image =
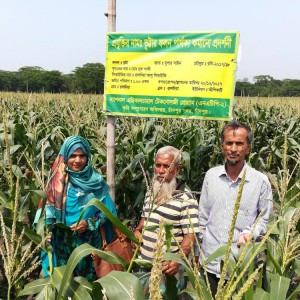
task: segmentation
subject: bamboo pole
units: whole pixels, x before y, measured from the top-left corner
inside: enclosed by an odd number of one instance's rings
[[[115,201],[115,116],[107,116],[107,178],[106,176],[107,183],[110,187],[110,195],[114,203]],[[108,0],[108,12],[104,15],[106,15],[108,23],[108,32],[112,32],[116,31],[116,0]]]

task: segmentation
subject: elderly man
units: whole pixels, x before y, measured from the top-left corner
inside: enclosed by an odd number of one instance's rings
[[[253,238],[257,238],[261,234],[265,233],[269,216],[272,210],[272,192],[270,183],[267,176],[249,166],[245,160],[251,148],[252,137],[251,128],[246,124],[236,121],[230,121],[224,127],[221,134],[221,147],[225,160],[225,165],[214,167],[207,172],[204,179],[199,205],[200,239],[200,247],[205,259],[221,246],[227,244],[231,223],[233,216],[233,211],[242,176],[246,172],[242,196],[235,225],[232,249],[234,255],[238,254],[238,248],[250,240],[251,232],[253,233]],[[220,259],[217,259],[206,265],[206,268],[211,289],[214,296],[217,292],[217,288],[221,272],[220,267]],[[260,216],[254,228],[254,224],[259,214]]]
[[[182,255],[179,250],[178,244],[187,257],[194,242],[194,232],[199,233],[198,212],[198,206],[197,202],[191,193],[185,187],[184,183],[179,180],[176,177],[180,171],[181,155],[179,150],[171,146],[166,146],[158,150],[155,157],[153,186],[146,196],[141,220],[134,233],[136,237],[140,239],[143,231],[142,241],[142,245],[140,249],[140,257],[146,260],[152,261],[157,244],[158,234],[157,226],[162,222],[174,225],[171,230],[174,238],[171,243],[170,252]],[[164,275],[169,276],[176,275],[178,292],[184,287],[185,282],[183,278],[183,269],[176,261],[164,261],[162,271]],[[166,251],[166,241],[164,241],[164,251]]]

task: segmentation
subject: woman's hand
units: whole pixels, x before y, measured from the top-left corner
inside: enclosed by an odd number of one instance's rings
[[[76,232],[78,233],[82,233],[86,231],[88,226],[87,221],[85,220],[81,220],[78,225],[79,226],[75,226],[78,224],[76,223],[70,226],[70,228],[71,230]]]
[[[102,259],[96,254],[95,253],[91,253],[91,258],[95,261],[97,262]]]
[[[45,241],[49,243],[51,242],[52,236],[52,232],[51,232],[45,237]]]

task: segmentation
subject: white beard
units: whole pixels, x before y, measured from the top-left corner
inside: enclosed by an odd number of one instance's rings
[[[172,197],[172,193],[175,191],[177,186],[176,177],[174,176],[172,180],[169,183],[165,182],[162,183],[160,182],[155,178],[154,177],[153,188],[152,186],[154,199],[155,202],[160,202],[164,200],[171,199]]]

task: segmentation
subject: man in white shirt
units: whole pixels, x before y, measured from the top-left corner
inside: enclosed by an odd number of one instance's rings
[[[251,147],[252,137],[251,128],[247,125],[237,121],[231,121],[224,126],[221,135],[221,145],[222,151],[226,160],[225,165],[215,167],[207,171],[203,183],[199,205],[199,214],[200,232],[199,237],[201,250],[205,259],[221,246],[227,244],[233,213],[234,205],[236,200],[239,187],[244,171],[246,171],[246,176],[241,201],[235,226],[232,248],[232,253],[236,255],[240,246],[250,241],[250,234],[253,229],[253,239],[266,232],[266,227],[269,216],[272,210],[272,192],[270,183],[267,176],[249,166],[245,161],[245,158],[250,151]],[[216,294],[219,279],[221,272],[220,267],[221,257],[206,265],[206,268],[213,296]],[[252,228],[258,216],[262,211],[262,213],[254,229]]]

